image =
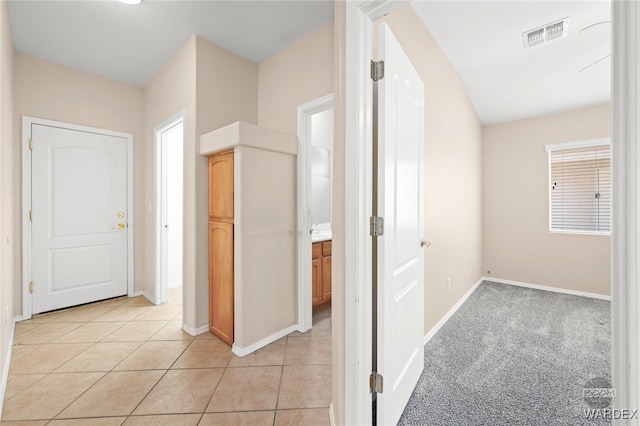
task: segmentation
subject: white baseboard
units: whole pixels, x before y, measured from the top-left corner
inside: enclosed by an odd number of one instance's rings
[[[298,330],[298,326],[299,325],[295,324],[277,332],[257,342],[246,347],[240,347],[235,344],[232,347],[232,352],[239,357],[243,357],[252,353],[272,343],[281,338],[286,336],[291,333]]]
[[[610,301],[612,297],[605,295],[571,290],[548,286],[533,284],[510,280],[502,279],[491,277],[483,277],[483,281],[489,281],[504,284],[535,289],[553,292],[566,294],[585,297],[598,299]]]
[[[160,299],[160,298],[153,297],[145,291],[142,291],[142,296],[144,296],[150,302],[155,305],[159,305],[163,303],[162,302]]]
[[[2,371],[2,375],[0,381],[0,420],[1,420],[4,398],[5,400],[6,389],[8,378],[10,365],[12,356],[12,352],[15,330],[16,323],[23,320],[22,315],[14,317],[14,318],[12,323],[5,362]]]
[[[200,326],[196,328],[191,327],[185,324],[183,324],[182,329],[186,332],[192,336],[196,336],[202,334],[203,334],[209,331],[209,326],[207,325]]]
[[[143,296],[144,294],[143,290],[137,290],[139,291],[134,291],[134,292],[128,295],[128,297],[134,297]]]
[[[484,278],[482,278],[476,282],[462,297],[436,324],[424,337],[424,344],[426,344],[437,332],[451,317],[460,307],[484,280]]]
[[[304,324],[301,322],[296,325],[296,330],[294,331],[297,331],[301,333],[304,333],[312,329],[312,324]]]
[[[329,410],[329,415],[330,425],[332,426],[336,426],[334,412],[334,408],[333,403],[330,403]]]

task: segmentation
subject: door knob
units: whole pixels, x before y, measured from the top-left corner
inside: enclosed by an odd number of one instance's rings
[[[123,223],[120,223],[112,227],[112,229],[122,230],[127,226]]]

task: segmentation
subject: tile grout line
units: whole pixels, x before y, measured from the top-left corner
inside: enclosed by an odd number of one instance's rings
[[[225,374],[230,367],[229,366],[231,362],[231,357],[227,363],[226,367],[224,367],[221,375],[207,403],[204,408],[201,419],[200,418],[199,424],[201,421],[205,414],[207,414],[207,409],[211,403],[215,394],[215,393],[220,385]]]
[[[100,378],[72,401],[50,419],[49,423],[56,419],[57,415],[58,416],[73,404],[76,402],[84,395],[92,389],[110,373],[125,359],[132,354],[130,354],[118,363],[110,370],[106,371]],[[118,330],[130,321],[128,321],[123,324],[116,330]],[[90,346],[91,347],[96,346],[94,345],[98,343],[102,343],[99,341]],[[114,331],[108,335],[110,335],[116,331],[115,329]],[[107,312],[110,312],[118,306]],[[85,323],[93,322],[93,320],[89,320],[91,321]],[[86,348],[84,352],[90,348]],[[47,374],[54,374],[51,372]],[[117,342],[111,342],[114,343],[119,343]],[[105,336],[103,339],[107,337]],[[63,365],[67,363],[65,362]],[[66,361],[69,362],[70,360]],[[60,368],[61,366],[57,367]],[[139,347],[142,345],[138,346]]]
[[[173,366],[177,361],[193,343],[195,339],[190,341],[166,370],[162,375],[143,397],[142,397],[138,403],[131,411],[126,417],[125,423],[131,415],[132,416],[135,411],[149,395],[156,387],[168,373]],[[150,341],[150,339],[155,333],[151,336],[138,347],[138,349],[146,343]],[[118,364],[119,366],[121,363],[135,352],[135,350],[130,354]],[[152,371],[150,370],[129,370],[132,371]]]
[[[276,400],[276,404],[274,413],[273,426],[275,426],[279,404],[280,394],[282,389],[282,385],[284,373],[284,369],[286,361],[287,351],[289,344],[289,339],[290,335],[287,335],[281,368],[280,382],[279,383],[278,392]]]

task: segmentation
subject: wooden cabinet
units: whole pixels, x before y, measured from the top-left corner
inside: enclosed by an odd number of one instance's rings
[[[233,208],[234,198],[234,177],[233,150],[209,156],[209,217],[229,222],[233,222],[233,218],[234,212]]]
[[[312,246],[312,307],[322,303],[322,285],[323,277],[322,254],[322,243],[314,243]]]
[[[229,344],[233,344],[234,308],[234,297],[233,242],[233,224],[210,220],[209,225],[209,317],[210,331]]]
[[[212,333],[229,344],[233,344],[234,340],[234,229],[233,221],[234,210],[233,150],[209,156],[209,326]]]
[[[331,299],[331,241],[313,243],[312,248],[312,305],[315,306],[328,301]]]

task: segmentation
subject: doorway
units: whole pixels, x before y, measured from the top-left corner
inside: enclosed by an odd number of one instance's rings
[[[330,311],[331,289],[331,212],[333,165],[333,137],[334,95],[331,94],[299,106],[298,111],[298,260],[298,331],[305,332],[313,327],[313,305],[325,311]]]
[[[163,304],[168,302],[169,292],[180,293],[182,285],[183,255],[183,187],[184,115],[180,113],[156,128],[155,134],[156,154],[156,278],[154,304]]]

